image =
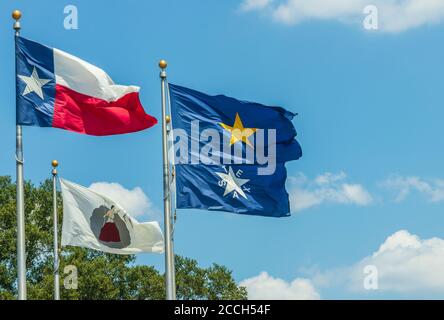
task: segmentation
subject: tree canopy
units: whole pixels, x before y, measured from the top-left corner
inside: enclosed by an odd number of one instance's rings
[[[61,299],[165,299],[164,275],[152,266],[136,265],[134,255],[114,255],[77,247],[63,247],[60,252]],[[27,271],[27,281],[28,299],[53,299],[53,277],[52,190],[52,181],[48,179],[37,186],[29,182],[25,182],[25,204]],[[207,268],[200,267],[196,260],[175,255],[177,294],[178,299],[246,299],[247,295],[246,289],[237,285],[230,270],[225,266],[214,264]],[[16,281],[16,187],[9,176],[0,176],[0,299],[15,299],[17,294]],[[66,266],[75,266],[77,270],[77,289],[66,289],[64,285],[67,275],[63,272]],[[58,209],[59,221],[62,221],[62,202],[60,194],[58,200]]]

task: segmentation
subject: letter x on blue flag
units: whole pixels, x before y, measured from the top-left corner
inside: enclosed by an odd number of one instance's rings
[[[302,156],[302,150],[296,139],[296,131],[291,121],[295,115],[280,107],[272,107],[246,101],[242,101],[222,95],[211,96],[185,87],[169,84],[172,125],[174,136],[175,173],[176,184],[176,208],[190,208],[231,212],[242,214],[281,217],[290,215],[289,197],[285,188],[286,174],[285,162],[298,159]]]

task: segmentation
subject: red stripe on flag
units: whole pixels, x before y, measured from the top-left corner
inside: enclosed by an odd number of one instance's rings
[[[151,127],[157,123],[156,118],[146,114],[140,102],[138,92],[129,93],[123,96],[116,101],[110,102],[97,98],[78,93],[64,86],[56,85],[56,91],[54,111],[52,126],[58,128],[89,135],[94,135],[99,136],[129,133],[143,130]]]

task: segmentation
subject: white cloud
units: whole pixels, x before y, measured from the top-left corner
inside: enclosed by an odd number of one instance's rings
[[[287,282],[281,279],[272,277],[267,272],[263,272],[256,276],[245,280],[240,283],[240,285],[246,287],[248,294],[248,299],[253,300],[273,300],[277,299],[288,300],[315,300],[320,299],[320,296],[309,279],[297,278],[290,283]]]
[[[425,196],[429,201],[434,202],[439,202],[444,200],[444,180],[440,179],[430,179],[428,180],[413,176],[406,177],[398,176],[391,176],[382,183],[382,186],[395,191],[397,193],[395,201],[399,202],[403,200],[413,191],[419,192]]]
[[[318,274],[312,279],[313,283],[320,287],[325,286],[344,286],[345,288],[354,292],[369,293],[374,292],[365,290],[363,285],[366,274],[364,274],[364,268],[369,265],[377,267],[378,287],[377,292],[389,292],[403,294],[407,294],[420,293],[423,297],[443,292],[444,288],[444,274],[441,269],[444,264],[444,240],[439,238],[423,239],[404,230],[400,230],[387,238],[375,252],[362,259],[357,263],[349,267],[333,270]]]
[[[406,295],[417,295],[423,298],[431,298],[436,297],[444,292],[444,273],[442,269],[444,262],[444,239],[438,238],[422,239],[418,236],[410,233],[406,230],[400,230],[386,238],[376,250],[352,265],[320,272],[317,267],[311,270],[307,270],[305,278],[297,278],[290,282],[270,276],[267,272],[262,272],[257,276],[244,280],[239,284],[247,288],[249,299],[320,299],[319,290],[323,288],[335,288],[336,292],[347,291],[362,294],[386,293]],[[364,285],[364,280],[369,275],[363,272],[368,265],[376,267],[378,290],[365,290]]]
[[[360,206],[365,206],[370,204],[373,202],[373,198],[369,192],[360,184],[345,183],[346,175],[343,171],[337,174],[327,173],[317,176],[312,182],[304,175],[300,173],[296,176],[290,178],[291,187],[290,188],[290,200],[292,211],[297,212],[324,203],[354,204]]]
[[[312,0],[308,1],[300,0],[283,0],[274,5],[268,4],[255,9],[261,9],[266,11],[274,21],[284,24],[293,25],[309,20],[315,19],[320,20],[332,20],[341,22],[361,24],[366,15],[363,12],[365,7],[369,5],[374,5],[378,9],[379,17],[379,29],[383,31],[392,32],[401,32],[413,28],[428,24],[434,24],[442,22],[444,18],[444,1],[440,0],[352,0]],[[241,6],[246,6],[250,2],[262,2],[260,1],[245,1]]]
[[[133,217],[140,216],[145,214],[152,215],[156,214],[156,211],[153,207],[152,203],[148,197],[139,186],[131,190],[125,188],[121,185],[117,183],[97,182],[90,185],[89,189],[106,196],[120,205]]]

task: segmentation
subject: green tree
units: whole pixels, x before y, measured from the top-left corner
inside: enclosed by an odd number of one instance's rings
[[[64,247],[60,255],[61,295],[62,299],[165,299],[164,275],[151,266],[135,265],[135,255],[114,255],[76,247]],[[27,251],[27,286],[29,299],[52,299],[53,292],[52,219],[52,180],[46,180],[37,187],[29,182],[25,183],[26,247]],[[247,293],[245,288],[237,285],[232,276],[232,272],[225,267],[216,264],[204,269],[193,259],[175,256],[177,292],[178,299],[246,299]],[[0,299],[16,299],[16,218],[15,185],[8,176],[0,176]],[[78,288],[69,290],[64,288],[64,267],[71,265],[76,266],[78,273]],[[58,196],[59,221],[62,221],[62,199]]]

